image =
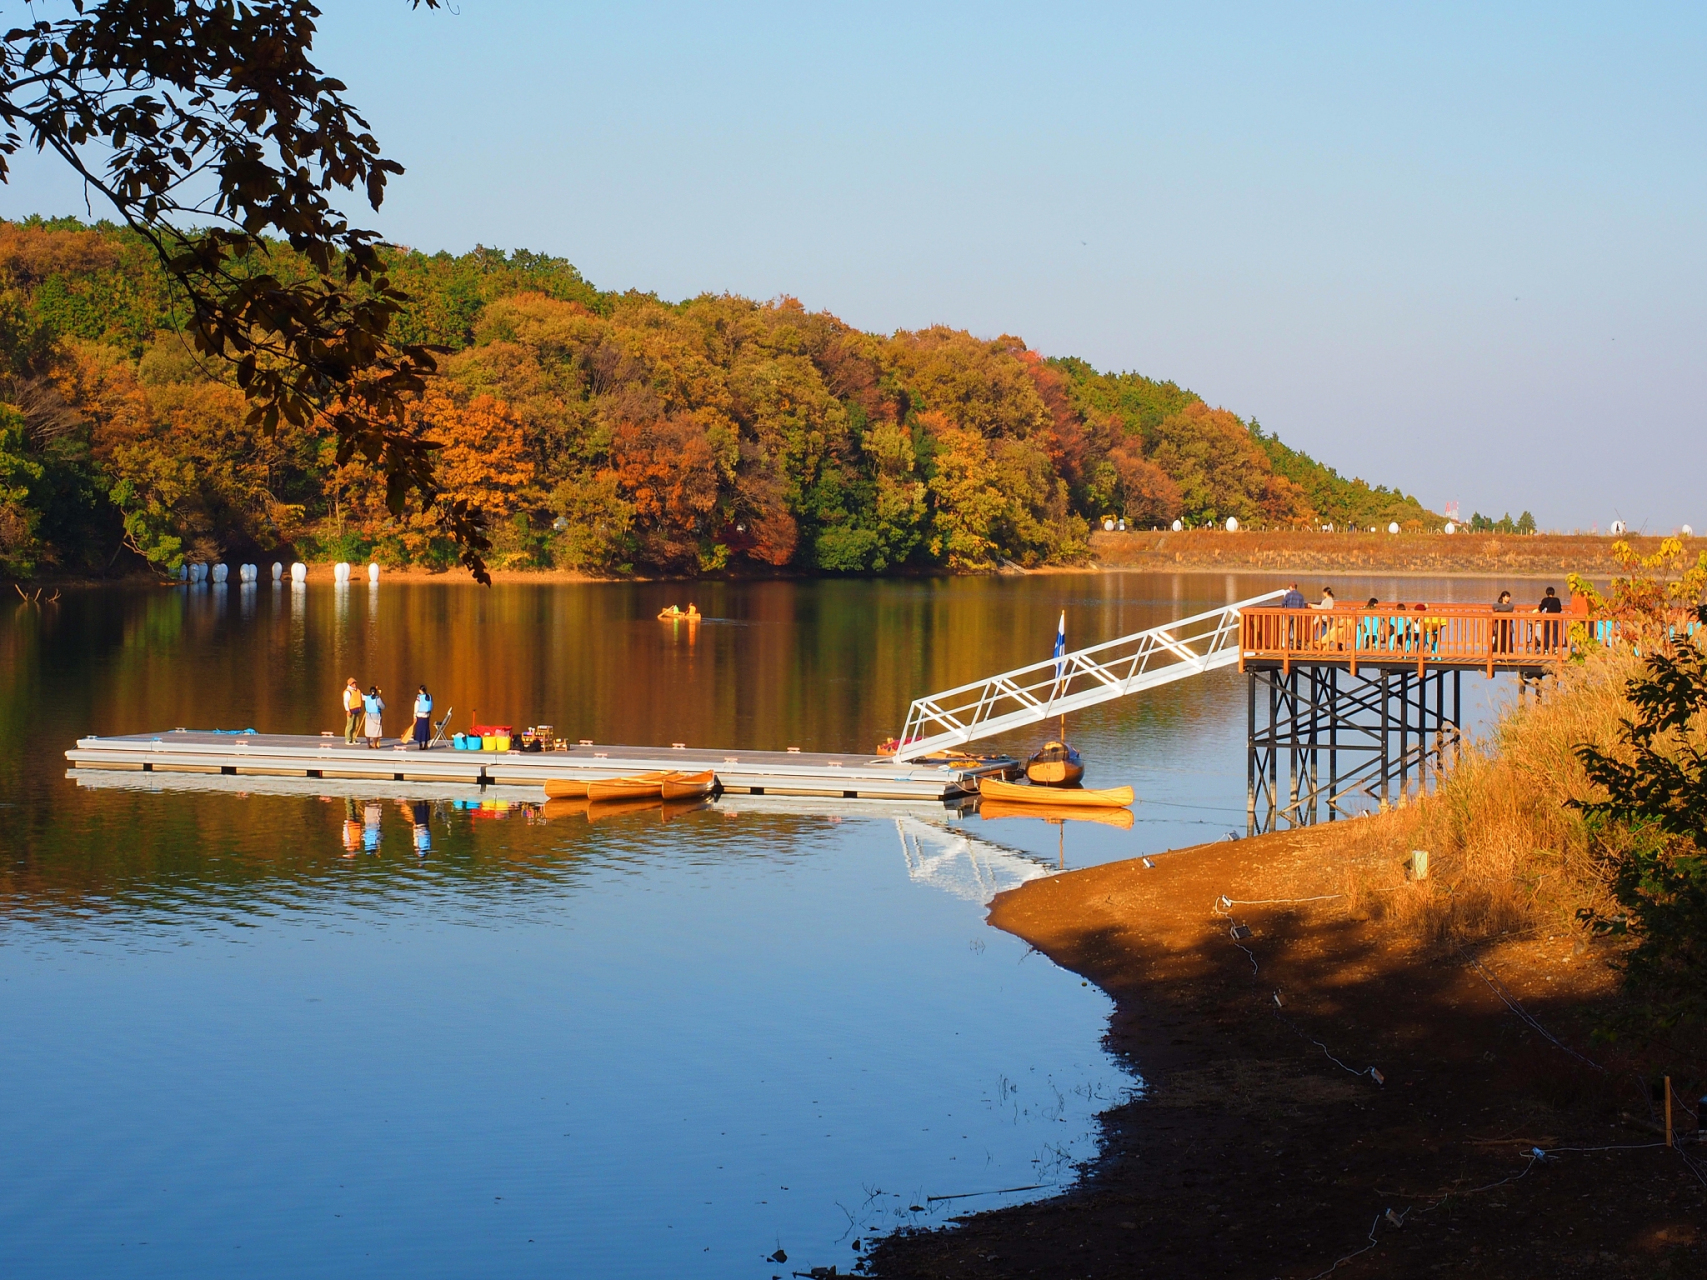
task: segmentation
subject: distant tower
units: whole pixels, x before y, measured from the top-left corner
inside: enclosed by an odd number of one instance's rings
[[[1448,520],[1460,523],[1461,519],[1459,504],[1456,500],[1446,503],[1444,510],[1444,514]]]

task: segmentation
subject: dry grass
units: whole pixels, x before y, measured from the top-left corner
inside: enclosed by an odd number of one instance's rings
[[[1346,858],[1348,894],[1358,910],[1395,923],[1425,942],[1456,943],[1545,926],[1573,929],[1578,908],[1605,905],[1605,836],[1593,836],[1567,801],[1596,793],[1575,756],[1576,745],[1587,742],[1606,749],[1615,746],[1621,720],[1632,714],[1623,690],[1642,664],[1626,652],[1603,652],[1548,686],[1544,697],[1509,709],[1488,739],[1466,745],[1461,758],[1428,796],[1386,814],[1338,825],[1332,838]],[[1407,880],[1407,863],[1412,849],[1429,851],[1429,878],[1421,882]]]

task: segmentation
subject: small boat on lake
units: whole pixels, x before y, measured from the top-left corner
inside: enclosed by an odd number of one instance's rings
[[[658,620],[699,622],[702,617],[694,604],[690,603],[685,611],[673,604],[658,612]]]
[[[1071,787],[1077,785],[1083,777],[1084,769],[1082,758],[1076,750],[1061,740],[1053,740],[1046,743],[1025,761],[1025,775],[1035,784],[1051,787]]]
[[[712,769],[697,773],[674,772],[661,780],[661,793],[664,800],[698,799],[710,795],[718,785],[715,773]]]
[[[1134,803],[1135,793],[1131,786],[1105,789],[1093,789],[1013,784],[989,777],[979,779],[979,790],[981,798],[1018,804],[1080,808],[1123,807]]]
[[[587,784],[586,797],[593,802],[616,800],[661,799],[663,795],[662,787],[665,780],[672,776],[673,771],[655,771],[634,775],[594,780]]]

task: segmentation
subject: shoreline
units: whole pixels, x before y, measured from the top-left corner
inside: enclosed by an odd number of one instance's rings
[[[1030,569],[1004,567],[976,573],[956,573],[943,569],[916,570],[882,577],[904,580],[956,577],[1082,575],[1117,573],[1230,573],[1321,578],[1379,577],[1562,582],[1569,571],[1603,581],[1621,572],[1610,551],[1617,539],[1604,535],[1389,534],[1196,530],[1180,532],[1095,532],[1090,539],[1091,560],[1077,564],[1045,565]],[[814,581],[842,575],[760,571],[700,576],[644,575],[606,577],[565,569],[493,569],[493,583],[680,583]],[[122,577],[42,576],[29,581],[29,590],[118,584],[179,585],[141,571]],[[433,570],[417,566],[382,567],[382,579],[477,585],[462,569]],[[1655,535],[1622,538],[1640,555],[1656,553],[1663,539]],[[310,582],[330,581],[333,561],[308,562]],[[365,583],[365,568],[359,565],[350,585]],[[263,570],[281,556],[275,553],[262,558]],[[265,573],[260,586],[271,585]]]
[[[1646,1109],[1630,1083],[1631,1061],[1590,1040],[1592,1024],[1617,998],[1603,950],[1569,935],[1498,939],[1472,949],[1480,971],[1456,948],[1426,948],[1348,907],[1347,891],[1351,866],[1319,855],[1331,829],[1312,828],[1208,845],[1048,877],[996,897],[988,920],[1109,993],[1115,1002],[1106,1042],[1144,1081],[1140,1096],[1103,1114],[1100,1152],[1076,1185],[1055,1198],[956,1218],[954,1229],[906,1230],[871,1243],[864,1271],[876,1277],[1118,1276],[1319,1277],[1426,1277],[1453,1274],[1523,1277],[1697,1275],[1707,1238],[1698,1225],[1707,1197],[1677,1154],[1622,1114]],[[1531,1148],[1637,1146],[1635,1150],[1559,1153],[1538,1167]],[[1407,891],[1401,869],[1365,867],[1392,893]],[[1491,982],[1526,1009],[1534,1024],[1515,1017]],[[1234,922],[1253,931],[1240,941],[1228,935]],[[1534,1027],[1556,1035],[1570,1051],[1553,1046]]]

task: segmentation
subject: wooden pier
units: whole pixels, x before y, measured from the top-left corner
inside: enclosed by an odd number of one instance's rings
[[[389,740],[379,749],[346,744],[341,738],[178,729],[155,733],[80,738],[65,756],[77,769],[459,785],[541,787],[549,778],[613,778],[657,770],[714,771],[725,793],[863,799],[948,801],[976,792],[978,777],[1002,774],[1018,766],[1012,759],[901,762],[860,753],[822,753],[669,748],[584,744],[562,751],[534,753],[457,750],[445,743],[424,751]]]
[[[1295,825],[1344,816],[1372,802],[1385,807],[1420,792],[1462,742],[1462,674],[1512,672],[1525,681],[1556,673],[1571,655],[1569,624],[1577,615],[1495,611],[1490,605],[1422,604],[1327,609],[1246,607],[1239,618],[1239,668],[1248,681],[1247,829],[1254,833],[1283,821]]]

